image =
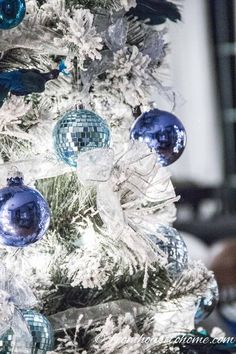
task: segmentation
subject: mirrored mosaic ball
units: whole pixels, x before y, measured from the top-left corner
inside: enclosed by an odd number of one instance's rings
[[[14,334],[12,330],[13,329],[10,329],[6,331],[6,333],[0,337],[0,354],[12,354],[13,352],[13,338]]]
[[[21,310],[21,312],[30,330],[31,334],[33,338],[33,348],[32,353],[37,354],[43,354],[54,349],[54,332],[51,324],[47,318],[43,315],[34,310]]]
[[[158,157],[158,161],[161,166],[167,166],[175,162],[182,154],[185,148],[186,144],[186,132],[184,127],[180,120],[174,115],[168,112],[157,109],[154,109],[144,113],[139,117],[135,121],[131,129],[130,135],[131,139],[141,141],[147,143],[150,149],[154,149],[157,153]]]
[[[108,125],[105,120],[93,112],[82,109],[74,110],[68,112],[59,120],[54,129],[54,146],[58,157],[67,164],[73,167],[77,167],[78,154],[92,149],[99,148],[109,147],[111,142],[111,134]]]
[[[158,227],[158,231],[157,235],[148,235],[151,241],[153,241],[167,257],[168,264],[167,269],[169,275],[172,279],[176,279],[180,276],[184,269],[186,269],[188,264],[188,253],[186,245],[180,233],[175,229],[171,227],[162,225]],[[158,234],[164,236],[163,241]]]
[[[198,300],[197,305],[197,310],[195,316],[195,323],[197,324],[204,320],[205,319],[212,313],[216,306],[219,300],[219,291],[217,283],[215,279],[214,279],[208,283],[208,288],[203,296]]]
[[[0,241],[3,245],[18,247],[24,247],[41,239],[48,229],[50,221],[50,210],[46,201],[38,191],[23,184],[23,179],[17,177],[8,179],[8,186],[4,188],[0,189]]]
[[[0,3],[0,29],[4,29],[7,30],[15,27],[21,23],[25,15],[26,10],[25,1],[23,0],[1,0]]]

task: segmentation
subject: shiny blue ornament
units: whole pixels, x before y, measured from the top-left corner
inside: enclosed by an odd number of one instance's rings
[[[152,110],[144,113],[139,117],[137,118],[132,127],[130,135],[131,139],[141,141],[147,143],[150,149],[154,149],[158,155],[158,161],[161,166],[167,166],[175,162],[182,154],[185,148],[186,144],[186,133],[184,127],[178,118],[174,115],[168,112],[157,109]]]
[[[17,26],[21,23],[25,15],[26,10],[25,1],[23,0],[0,0],[0,29],[8,30]]]
[[[95,148],[110,147],[111,137],[109,128],[105,120],[93,112],[82,109],[75,109],[64,114],[55,126],[53,135],[54,137],[54,146],[58,157],[67,164],[73,167],[77,167],[78,154]]]
[[[23,177],[12,177],[8,179],[8,186],[0,190],[0,241],[3,245],[18,247],[24,247],[41,239],[48,229],[50,221],[50,211],[47,203],[40,193],[36,190],[28,187],[23,184]]]
[[[47,318],[45,316],[38,312],[34,310],[21,310],[21,312],[28,326],[30,331],[33,338],[33,344],[32,353],[37,354],[45,354],[49,351],[52,351],[54,348],[54,332],[51,324]]]
[[[182,237],[179,232],[175,229],[171,227],[162,225],[158,227],[158,232],[156,236],[152,234],[148,235],[149,239],[156,245],[157,245],[162,252],[167,256],[168,265],[167,266],[167,271],[171,279],[175,279],[179,278],[183,271],[187,268],[188,262],[188,253],[186,245]],[[160,233],[164,238],[164,240],[159,237]]]
[[[198,301],[197,304],[197,310],[195,316],[195,323],[198,324],[208,317],[213,311],[215,308],[219,300],[219,292],[217,283],[215,279],[213,279],[213,280],[209,282],[207,291],[205,293]]]

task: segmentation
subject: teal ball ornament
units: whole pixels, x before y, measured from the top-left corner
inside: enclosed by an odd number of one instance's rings
[[[21,310],[22,315],[28,326],[33,339],[33,344],[32,353],[37,354],[46,354],[47,352],[48,351],[52,351],[54,348],[54,332],[51,324],[47,318],[45,316],[38,312],[34,310]]]
[[[25,1],[26,0],[0,0],[0,29],[7,30],[11,29],[17,26],[21,23],[24,18],[26,10]]]
[[[111,140],[111,134],[107,122],[95,113],[91,111],[83,109],[75,109],[65,113],[55,126],[53,134],[54,146],[58,158],[72,167],[77,167],[77,161],[79,153],[98,148],[106,148],[110,146]]]

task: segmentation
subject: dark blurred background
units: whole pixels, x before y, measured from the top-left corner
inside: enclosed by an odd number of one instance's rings
[[[235,0],[191,0],[185,2],[183,13],[183,27],[179,29],[172,59],[175,63],[182,62],[183,68],[175,67],[174,79],[186,102],[178,108],[186,124],[188,135],[188,147],[185,154],[177,165],[173,167],[173,173],[176,180],[177,190],[182,196],[177,226],[183,230],[195,233],[206,242],[210,244],[223,237],[236,237],[236,186],[236,82],[235,77],[236,69],[236,4]],[[204,225],[198,222],[199,218],[204,220]]]
[[[188,134],[188,145],[184,154],[171,168],[177,193],[181,195],[181,199],[178,205],[178,216],[175,227],[182,232],[188,245],[190,256],[194,259],[200,258],[209,268],[215,271],[220,290],[220,309],[217,319],[213,317],[213,324],[218,325],[222,318],[227,330],[236,336],[236,77],[236,0],[185,0],[183,7],[183,24],[179,25],[170,24],[171,34],[172,51],[170,64],[172,68],[174,87],[182,95],[177,103],[176,113],[184,123]]]

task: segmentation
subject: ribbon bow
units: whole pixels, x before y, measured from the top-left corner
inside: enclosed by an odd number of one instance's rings
[[[96,149],[79,154],[77,174],[82,183],[95,185],[97,190],[97,209],[109,233],[113,239],[123,239],[130,248],[139,252],[137,248],[144,249],[147,247],[145,242],[140,238],[138,242],[137,232],[141,235],[148,233],[157,232],[157,224],[168,224],[174,222],[176,210],[174,203],[177,199],[167,169],[160,167],[157,162],[156,153],[150,152],[149,148],[145,144],[138,142],[131,142],[119,156],[115,156],[113,149]]]

